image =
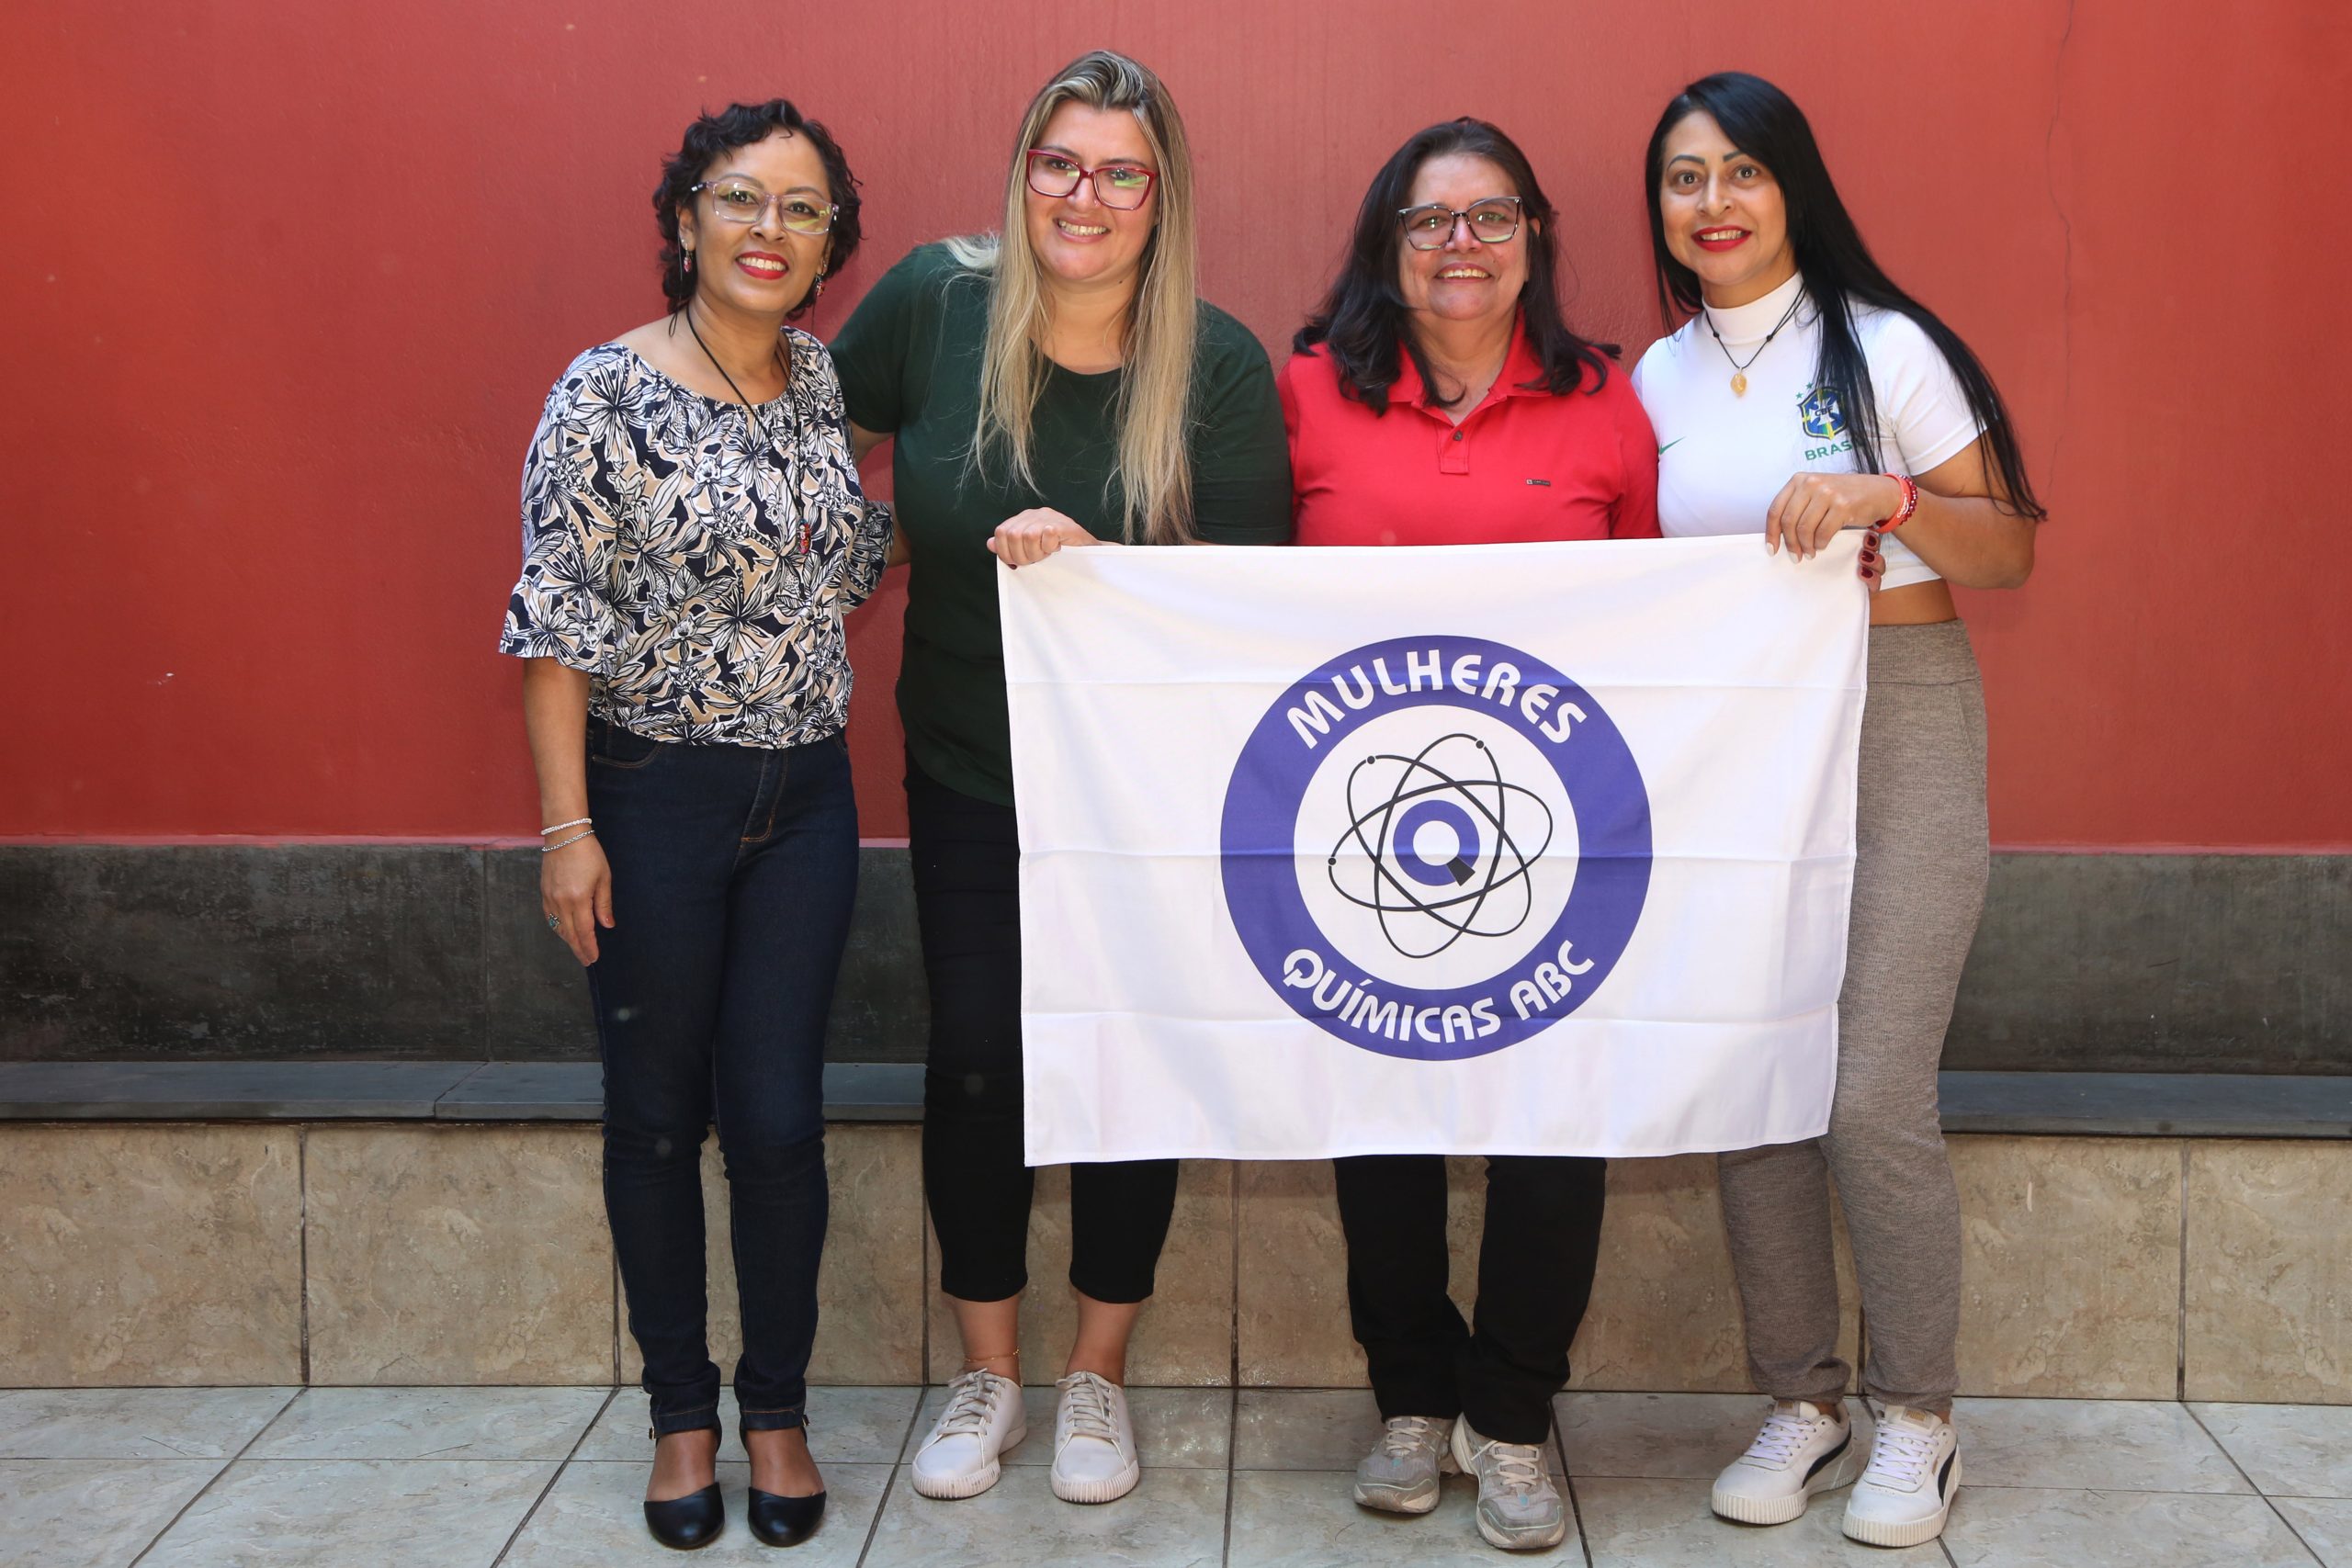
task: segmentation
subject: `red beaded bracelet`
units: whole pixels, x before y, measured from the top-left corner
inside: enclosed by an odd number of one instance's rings
[[[1882,533],[1891,533],[1909,520],[1917,511],[1919,502],[1919,491],[1913,479],[1906,476],[1892,472],[1883,475],[1896,481],[1902,491],[1902,502],[1894,513],[1875,526]]]

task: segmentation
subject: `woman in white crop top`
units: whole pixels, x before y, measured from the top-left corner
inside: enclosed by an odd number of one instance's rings
[[[1951,1416],[1960,1287],[1961,1216],[1938,1119],[1937,1072],[1960,975],[1982,908],[1987,863],[1984,718],[1976,666],[1949,587],[2016,588],[2032,570],[2039,506],[2001,396],[1965,344],[1879,270],[1838,197],[1804,115],[1783,92],[1754,76],[1724,73],[1692,84],[1668,107],[1648,146],[1647,198],[1662,297],[1690,319],[1646,352],[1632,378],[1660,441],[1659,522],[1666,536],[1758,532],[1764,547],[1810,561],[1841,528],[1868,529],[1860,570],[1872,584],[1869,692],[1860,745],[1856,862],[1835,1108],[1823,1138],[1723,1155],[1718,1173],[1755,1381],[1776,1403],[1755,1443],[1715,1483],[1714,1511],[1751,1525],[1795,1519],[1812,1494],[1854,1482],[1844,1531],[1871,1544],[1907,1547],[1940,1534],[1962,1473]],[[1849,1438],[1828,1190],[1834,1174],[1871,1331],[1862,1390],[1885,1406],[1866,1465]]]

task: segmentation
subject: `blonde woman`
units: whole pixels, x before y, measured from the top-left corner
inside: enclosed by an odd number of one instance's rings
[[[915,1489],[928,1497],[968,1497],[996,1483],[1001,1453],[1025,1437],[1017,1337],[1032,1181],[1023,1153],[1018,858],[995,573],[1080,545],[1282,544],[1291,533],[1289,469],[1280,408],[1265,352],[1238,321],[1197,299],[1193,176],[1181,118],[1159,79],[1132,59],[1096,51],[1061,70],[1027,107],[1013,151],[1001,234],[919,247],[878,282],[833,344],[860,451],[891,438],[901,533],[912,562],[899,701],[907,737],[910,850],[932,1016],[923,1134],[925,1190],[967,1359],[912,1465]],[[1131,1491],[1141,1471],[1123,1391],[1127,1344],[1170,1224],[1178,1173],[1173,1160],[1083,1165],[1072,1169],[1072,1264],[1079,1323],[1058,1386],[1051,1486],[1064,1500],[1103,1503]]]

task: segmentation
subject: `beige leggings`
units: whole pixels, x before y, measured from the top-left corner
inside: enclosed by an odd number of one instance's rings
[[[1887,1404],[1939,1406],[1955,1393],[1962,1222],[1938,1113],[1938,1068],[1958,982],[1981,913],[1989,863],[1984,789],[1985,732],[1979,675],[1963,625],[1958,622],[1871,630],[1868,694],[1860,748],[1857,854],[1847,970],[1840,999],[1836,1097],[1827,1134],[1816,1140],[1722,1154],[1718,1176],[1755,1383],[1776,1399],[1826,1401],[1847,1391],[1850,1370],[1837,1352],[1839,1306],[1828,1200],[1833,1177],[1852,1244],[1867,1332],[1863,1392]]]

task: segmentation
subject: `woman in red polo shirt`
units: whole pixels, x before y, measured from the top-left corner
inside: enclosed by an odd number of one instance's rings
[[[1291,451],[1299,545],[1438,545],[1657,536],[1657,447],[1649,420],[1607,350],[1575,334],[1563,320],[1555,282],[1555,215],[1521,151],[1494,125],[1464,118],[1419,131],[1386,162],[1363,201],[1342,271],[1278,378]],[[1386,1429],[1356,1472],[1357,1502],[1414,1515],[1435,1507],[1442,1466],[1476,1473],[1480,1533],[1497,1547],[1539,1550],[1564,1539],[1566,1511],[1543,1461],[1552,1399],[1567,1379],[1566,1353],[1589,1302],[1603,1207],[1605,1162],[1596,1158],[1490,1156],[1475,1328],[1465,1325],[1447,1294],[1446,1176],[1442,1156],[1404,1154],[1336,1159],[1353,1331],[1363,1349]]]

